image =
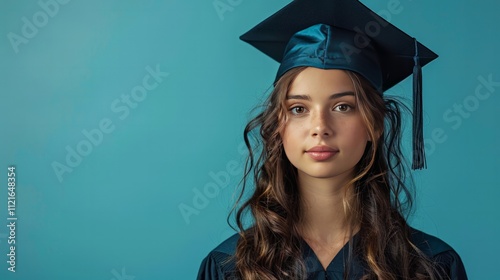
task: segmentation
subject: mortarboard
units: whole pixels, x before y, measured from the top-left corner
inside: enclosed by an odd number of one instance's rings
[[[413,73],[413,169],[420,169],[426,167],[423,138],[422,115],[422,90],[421,67],[435,59],[437,55],[415,39],[373,12],[357,0],[295,0],[242,35],[240,39],[252,45],[281,64],[279,68],[275,82],[290,69],[301,66],[308,66],[323,69],[342,69],[352,71],[364,76],[381,94],[409,76]]]

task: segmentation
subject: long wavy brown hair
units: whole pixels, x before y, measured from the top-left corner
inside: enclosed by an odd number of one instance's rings
[[[407,185],[408,178],[407,165],[401,150],[401,108],[405,105],[394,99],[383,97],[362,77],[350,71],[346,71],[353,83],[356,95],[356,103],[371,140],[367,145],[364,154],[356,167],[356,175],[347,186],[353,189],[354,197],[344,198],[344,206],[351,230],[358,227],[359,242],[356,253],[366,265],[364,279],[435,279],[435,269],[432,263],[411,241],[411,233],[405,217],[411,213],[414,193]],[[294,79],[306,67],[298,67],[287,72],[276,83],[261,112],[248,123],[244,131],[244,137],[249,153],[242,182],[242,189],[233,211],[240,236],[237,246],[235,258],[239,278],[247,280],[260,279],[303,279],[307,278],[305,262],[302,257],[302,239],[298,226],[301,216],[301,207],[297,183],[297,170],[286,157],[280,135],[284,128],[286,117],[285,97]],[[244,200],[246,189],[250,185],[254,186],[249,198]],[[252,225],[246,226],[247,213],[251,215]],[[349,242],[350,260],[353,254],[352,242]],[[345,269],[344,278],[349,279],[349,268]]]

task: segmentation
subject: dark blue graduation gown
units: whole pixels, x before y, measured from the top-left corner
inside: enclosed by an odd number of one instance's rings
[[[441,266],[446,275],[440,275],[441,279],[462,280],[466,280],[467,277],[464,266],[459,256],[454,249],[440,239],[417,230],[412,229],[412,237],[414,244],[435,262],[436,264]],[[208,254],[201,264],[197,279],[200,280],[236,280],[235,271],[235,265],[234,261],[227,261],[230,257],[234,255],[239,235],[235,234],[223,242]],[[344,268],[348,258],[348,244],[345,245],[334,258],[325,270],[311,248],[303,241],[303,256],[307,270],[307,279],[310,280],[328,279],[343,280]],[[360,279],[364,272],[364,268],[358,258],[354,257],[351,266],[350,279]],[[355,245],[357,236],[352,239]]]

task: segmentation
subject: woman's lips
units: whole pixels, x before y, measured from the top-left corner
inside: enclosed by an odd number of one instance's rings
[[[338,150],[327,146],[316,146],[312,148],[307,150],[306,153],[313,159],[319,161],[323,161],[328,159],[332,157],[338,153]]]

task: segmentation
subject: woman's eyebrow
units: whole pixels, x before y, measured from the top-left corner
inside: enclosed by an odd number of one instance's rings
[[[355,93],[351,91],[346,91],[348,92],[343,92],[337,93],[330,95],[329,100],[336,99],[346,96],[355,96]],[[290,95],[286,96],[286,100],[295,99],[303,100],[307,100],[310,101],[311,99],[312,98],[308,95],[298,95],[292,94],[294,95]]]

